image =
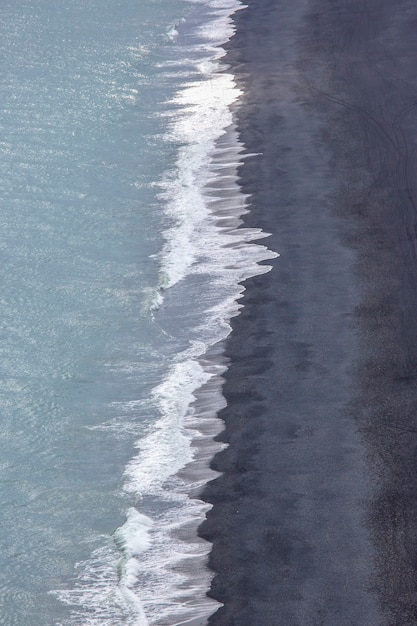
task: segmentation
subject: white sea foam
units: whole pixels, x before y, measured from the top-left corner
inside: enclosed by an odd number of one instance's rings
[[[171,101],[170,126],[165,140],[179,145],[175,169],[168,171],[161,185],[167,214],[173,224],[164,232],[166,243],[160,256],[161,284],[164,289],[173,287],[192,275],[204,275],[218,294],[203,310],[198,331],[201,339],[177,356],[164,381],[153,390],[153,397],[161,415],[149,435],[137,442],[138,454],[126,468],[126,491],[136,496],[157,497],[169,504],[154,521],[152,544],[136,563],[135,573],[141,581],[138,593],[152,624],[185,624],[187,619],[207,617],[218,605],[204,595],[211,577],[203,562],[211,546],[197,537],[197,528],[209,506],[196,497],[190,498],[210,477],[207,456],[222,448],[211,439],[222,427],[215,414],[223,405],[221,391],[223,367],[202,359],[209,348],[226,337],[230,331],[230,318],[237,314],[240,306],[238,301],[244,289],[240,282],[251,276],[269,271],[270,266],[258,263],[278,256],[258,241],[268,235],[258,229],[240,228],[240,218],[246,211],[246,201],[237,184],[237,171],[242,149],[233,126],[232,106],[241,95],[232,74],[225,72],[219,60],[223,53],[217,46],[230,37],[233,31],[229,15],[240,6],[234,1],[228,5],[212,2],[213,20],[200,32],[206,43],[207,57],[194,65],[199,78],[187,81]],[[197,401],[208,387],[210,393],[206,415]],[[181,471],[186,466],[190,468],[184,476]]]
[[[75,589],[53,592],[63,601],[70,605],[84,607],[80,610],[74,610],[72,619],[64,624],[83,624],[83,626],[95,626],[107,624],[114,626],[149,626],[149,622],[140,599],[131,587],[136,576],[118,576],[118,565],[120,561],[120,553],[115,549],[114,544],[108,543],[104,537],[104,545],[95,551],[87,563],[81,563],[76,566],[80,572]]]
[[[199,230],[205,226],[205,221],[210,212],[204,190],[210,179],[209,165],[216,141],[231,125],[233,120],[230,106],[241,95],[230,74],[217,74],[218,68],[217,62],[207,60],[201,73],[201,81],[188,84],[177,96],[172,103],[180,107],[173,116],[170,132],[167,139],[179,143],[186,143],[179,150],[176,169],[168,173],[163,183],[163,195],[167,204],[167,213],[175,224],[165,232],[166,243],[161,255],[162,287],[171,287],[185,277],[197,259],[200,241]]]
[[[130,589],[136,584],[139,567],[137,558],[146,550],[150,547],[150,542],[149,531],[152,526],[152,520],[132,507],[127,512],[125,524],[116,530],[114,536],[116,544],[123,555],[120,565],[121,574],[120,577],[120,584]]]
[[[152,433],[138,441],[139,453],[128,466],[125,473],[127,480],[125,487],[127,491],[138,495],[149,494],[160,494],[162,486],[170,477],[174,475],[188,462],[192,461],[191,441],[193,436],[184,430],[186,416],[191,404],[195,399],[195,392],[211,377],[197,361],[198,352],[194,346],[183,354],[179,355],[179,360],[172,367],[163,383],[156,388],[152,394],[161,416],[154,426]],[[199,351],[201,355],[205,352],[206,346],[202,345]],[[190,355],[197,353],[194,358]]]

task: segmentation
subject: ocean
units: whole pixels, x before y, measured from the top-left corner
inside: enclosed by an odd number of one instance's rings
[[[23,0],[17,3],[5,0],[1,6],[0,143],[0,389],[0,497],[0,623],[8,626],[89,625],[159,625],[202,624],[219,605],[206,596],[211,576],[206,564],[210,545],[196,536],[208,506],[197,497],[202,486],[216,475],[209,468],[210,459],[221,446],[212,437],[223,429],[216,412],[223,406],[222,375],[228,366],[221,347],[230,330],[230,319],[238,314],[244,279],[270,270],[267,260],[275,257],[260,230],[239,227],[249,201],[238,185],[238,165],[249,156],[239,141],[233,114],[241,95],[231,69],[222,60],[225,44],[233,34],[232,13],[245,8],[236,0],[142,0],[136,3],[126,0]]]

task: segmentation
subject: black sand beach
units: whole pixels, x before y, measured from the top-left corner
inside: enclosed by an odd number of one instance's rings
[[[225,605],[209,619],[213,626],[405,626],[417,623],[417,35],[417,4],[408,0],[248,0],[248,8],[235,14],[237,32],[230,45],[227,61],[232,64],[245,93],[238,114],[239,132],[248,152],[261,154],[248,158],[240,170],[243,192],[252,194],[246,224],[273,233],[267,244],[280,254],[271,272],[248,281],[241,314],[234,321],[226,352],[231,364],[223,387],[228,406],[220,413],[226,428],[220,438],[231,445],[215,457],[212,467],[224,473],[206,487],[204,498],[214,505],[199,532],[214,544],[209,563],[215,574],[210,595]]]

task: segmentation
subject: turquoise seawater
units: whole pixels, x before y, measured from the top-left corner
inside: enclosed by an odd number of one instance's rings
[[[208,359],[207,352],[227,335],[230,316],[237,313],[241,279],[263,270],[256,263],[274,255],[253,242],[263,234],[236,229],[246,203],[236,183],[236,166],[241,157],[230,108],[239,95],[231,74],[221,67],[221,47],[233,32],[229,16],[240,6],[237,2],[182,2],[178,0],[24,0],[2,3],[0,26],[0,545],[0,623],[8,626],[181,624],[191,614],[202,620],[216,607],[203,597],[210,577],[204,562],[209,547],[196,540],[196,527],[203,518],[206,505],[188,495],[210,477],[207,466],[216,410],[221,404],[221,350]],[[199,467],[198,479],[177,475],[194,461]],[[198,408],[199,389],[205,408]],[[205,424],[199,436],[198,418]]]

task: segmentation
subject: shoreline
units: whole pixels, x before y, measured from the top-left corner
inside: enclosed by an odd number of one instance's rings
[[[246,151],[262,155],[247,158],[239,169],[242,192],[252,195],[244,225],[272,233],[266,245],[280,254],[271,272],[247,280],[240,315],[232,320],[232,332],[226,341],[225,357],[230,361],[223,390],[228,405],[220,413],[226,428],[218,438],[230,446],[215,456],[211,467],[223,474],[207,485],[202,497],[213,506],[200,528],[200,535],[213,543],[209,566],[216,572],[209,595],[225,605],[208,620],[212,625],[354,626],[402,626],[415,623],[415,521],[417,517],[416,442],[417,370],[415,221],[417,124],[411,114],[417,98],[417,81],[412,71],[417,45],[413,40],[410,13],[417,19],[417,10],[404,1],[393,7],[388,4],[303,0],[278,5],[270,0],[251,0],[248,8],[234,15],[237,31],[229,46],[226,62],[231,64],[245,93],[237,113],[237,126]]]

